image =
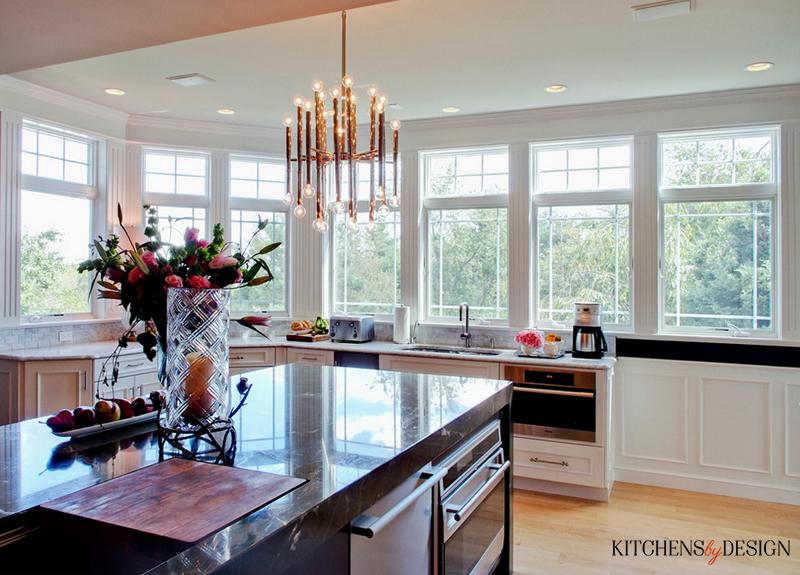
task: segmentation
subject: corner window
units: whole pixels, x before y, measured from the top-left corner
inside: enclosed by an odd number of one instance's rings
[[[78,264],[91,256],[89,245],[93,235],[94,210],[98,193],[94,183],[96,179],[96,143],[88,136],[59,127],[24,119],[22,130],[20,217],[21,232],[20,245],[20,315],[30,319],[89,316],[92,305],[88,296],[90,276],[76,272]]]
[[[434,321],[457,321],[459,305],[467,301],[473,317],[499,323],[508,322],[508,149],[494,148],[426,152],[421,155],[423,171],[424,207],[426,222],[425,273],[426,291],[426,319]]]
[[[614,138],[610,139],[535,144],[531,146],[533,193],[537,231],[534,240],[536,248],[535,316],[537,325],[564,326],[572,324],[575,302],[600,302],[603,324],[625,328],[632,325],[630,215],[633,194],[631,183],[631,138]]]
[[[660,163],[661,237],[661,327],[667,331],[774,332],[774,283],[775,205],[778,191],[774,151],[777,139],[777,130],[764,128],[735,131],[718,131],[695,134],[669,134],[659,136]]]

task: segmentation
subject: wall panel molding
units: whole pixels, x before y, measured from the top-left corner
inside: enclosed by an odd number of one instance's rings
[[[19,221],[20,203],[20,156],[22,116],[12,111],[1,111],[0,116],[0,237],[2,241],[0,248],[0,257],[3,267],[0,277],[0,325],[17,323],[18,319],[19,300],[19,248],[21,241],[21,233]]]

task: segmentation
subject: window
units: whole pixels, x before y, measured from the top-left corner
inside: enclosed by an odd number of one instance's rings
[[[369,224],[370,167],[369,163],[359,163],[356,167],[358,227],[358,231],[354,233],[347,228],[345,216],[335,217],[333,221],[332,264],[332,308],[334,313],[391,315],[395,305],[400,304],[400,237],[401,231],[399,211],[393,210],[384,218],[380,218],[376,212],[374,229]],[[386,181],[387,199],[393,192],[394,164],[387,161],[386,170]],[[346,206],[349,181],[347,170],[343,170],[342,188],[343,200]],[[332,180],[330,177],[328,199],[336,198]],[[377,195],[377,167],[374,174]]]
[[[573,319],[575,302],[600,302],[603,323],[622,327],[631,325],[631,305],[630,207],[632,198],[631,177],[631,142],[628,137],[574,142],[533,144],[532,148],[533,182],[533,200],[536,207],[536,323],[544,325],[570,325]]]
[[[21,272],[20,295],[20,314],[27,317],[88,314],[92,311],[88,295],[90,276],[76,272],[77,264],[91,256],[89,246],[93,233],[93,214],[98,191],[93,185],[95,178],[95,142],[87,136],[58,127],[25,120],[22,129],[22,143],[21,164],[22,169],[20,218],[21,228],[20,261]]]
[[[287,207],[282,201],[286,187],[286,170],[285,161],[273,158],[244,156],[230,156],[230,215],[229,240],[244,250],[257,228],[259,220],[268,222],[267,226],[247,248],[246,253],[253,254],[270,243],[281,242],[282,246],[263,257],[275,278],[271,282],[262,285],[240,290],[233,290],[231,309],[241,313],[265,312],[285,314],[287,309],[286,299],[288,266],[287,261]]]
[[[661,235],[661,300],[662,310],[661,325],[664,330],[747,330],[770,332],[775,330],[773,304],[774,282],[774,217],[777,194],[775,154],[776,130],[764,128],[734,131],[719,131],[696,134],[661,135],[659,139],[660,161]]]
[[[185,230],[191,227],[199,228],[202,237],[208,236],[209,231],[207,224],[208,192],[208,156],[200,153],[178,151],[145,149],[144,154],[144,205],[155,207],[159,222],[159,229],[163,243],[182,244]]]
[[[426,318],[437,321],[452,321],[458,318],[459,305],[463,302],[469,303],[472,317],[505,323],[508,319],[508,148],[489,148],[485,149],[429,152],[422,155],[424,202],[427,225],[425,269],[426,287]]]

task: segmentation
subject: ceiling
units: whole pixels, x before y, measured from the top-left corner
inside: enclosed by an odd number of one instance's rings
[[[410,119],[443,116],[442,106],[457,106],[466,114],[589,103],[783,84],[800,83],[800,0],[695,0],[695,11],[689,15],[635,23],[630,8],[637,0],[401,0],[348,11],[348,71],[354,75],[356,85],[378,84],[401,109],[391,109],[391,117]],[[310,80],[336,81],[339,74],[339,14],[326,14],[15,73],[19,78],[134,114],[262,126],[279,126],[295,94],[311,95]],[[166,81],[165,76],[198,72],[216,80],[212,83],[187,89]],[[774,69],[758,73],[745,72],[745,64],[763,60],[775,62]],[[558,94],[546,93],[545,86],[558,83],[567,84],[568,91]],[[124,89],[128,94],[116,97],[102,93],[108,86]],[[233,108],[236,115],[220,116],[216,109]]]
[[[188,39],[363,6],[392,0],[113,0],[0,0],[0,75],[17,71]]]

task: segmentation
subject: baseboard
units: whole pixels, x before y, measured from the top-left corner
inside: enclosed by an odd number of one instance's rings
[[[533,479],[514,475],[513,484],[514,489],[518,489],[579,498],[600,501],[609,501],[610,489],[598,488],[543,480]]]
[[[615,468],[614,473],[615,481],[669,488],[762,501],[795,505],[800,505],[800,492],[796,490],[750,484],[746,485],[711,479],[681,476],[670,474]],[[515,487],[519,480],[515,478]]]

